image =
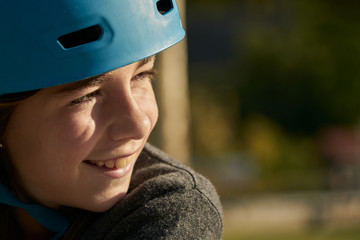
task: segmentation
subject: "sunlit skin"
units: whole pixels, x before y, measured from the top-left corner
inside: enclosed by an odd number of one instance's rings
[[[151,82],[153,74],[154,57],[145,61],[134,63],[92,79],[92,81],[84,81],[43,89],[18,105],[10,118],[3,140],[12,161],[15,171],[16,189],[23,201],[36,202],[55,209],[64,206],[74,207],[96,212],[106,211],[115,205],[126,193],[128,189],[133,166],[158,118],[158,110]],[[123,177],[112,177],[103,173],[86,161],[101,161],[129,157],[131,161],[130,170]]]

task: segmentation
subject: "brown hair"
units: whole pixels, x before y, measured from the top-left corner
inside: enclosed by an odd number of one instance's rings
[[[9,119],[14,110],[17,105],[25,99],[35,94],[38,91],[31,91],[27,92],[24,92],[8,94],[0,96],[0,144],[2,144],[2,147],[0,151],[0,162],[2,167],[0,169],[0,183],[5,185],[11,188],[10,179],[11,163],[8,156],[6,151],[6,147],[2,141]]]
[[[11,115],[15,108],[20,102],[36,93],[32,91],[33,92],[20,93],[8,94],[0,96],[0,142],[2,146],[0,150],[0,163],[2,167],[0,169],[0,183],[6,185],[9,189],[13,190],[11,182],[11,162],[5,149],[2,142],[3,135],[6,129],[9,120]],[[13,214],[13,208],[6,205],[0,204],[0,209],[1,213],[0,218],[0,239],[14,239],[19,237],[19,233],[18,229],[19,227]]]

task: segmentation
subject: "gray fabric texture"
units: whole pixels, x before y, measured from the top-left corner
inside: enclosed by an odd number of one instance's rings
[[[222,238],[223,226],[222,208],[219,197],[213,186],[208,180],[191,169],[174,160],[164,153],[151,145],[147,144],[141,154],[135,166],[128,194],[113,208],[109,211],[99,216],[93,223],[89,225],[80,239],[85,240],[97,240],[99,239],[110,240],[120,239],[125,240],[133,239],[146,240],[160,239],[213,240],[218,240]]]

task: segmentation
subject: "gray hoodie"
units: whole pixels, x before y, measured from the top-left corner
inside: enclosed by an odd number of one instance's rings
[[[147,143],[135,166],[128,194],[113,208],[107,212],[101,214],[85,228],[80,240],[122,240],[135,239],[139,240],[152,239],[157,239],[218,240],[222,238],[223,226],[223,222],[221,204],[218,196],[212,184],[202,176],[187,167],[176,161],[161,151]]]

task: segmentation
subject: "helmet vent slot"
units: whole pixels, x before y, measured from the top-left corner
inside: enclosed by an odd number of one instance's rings
[[[62,36],[57,39],[60,45],[65,49],[69,49],[83,45],[89,43],[99,40],[101,37],[103,32],[101,27],[99,25],[96,25],[89,27],[73,32],[66,34]]]
[[[173,5],[172,0],[160,0],[156,3],[158,11],[163,15],[167,14],[169,12],[173,9]]]

